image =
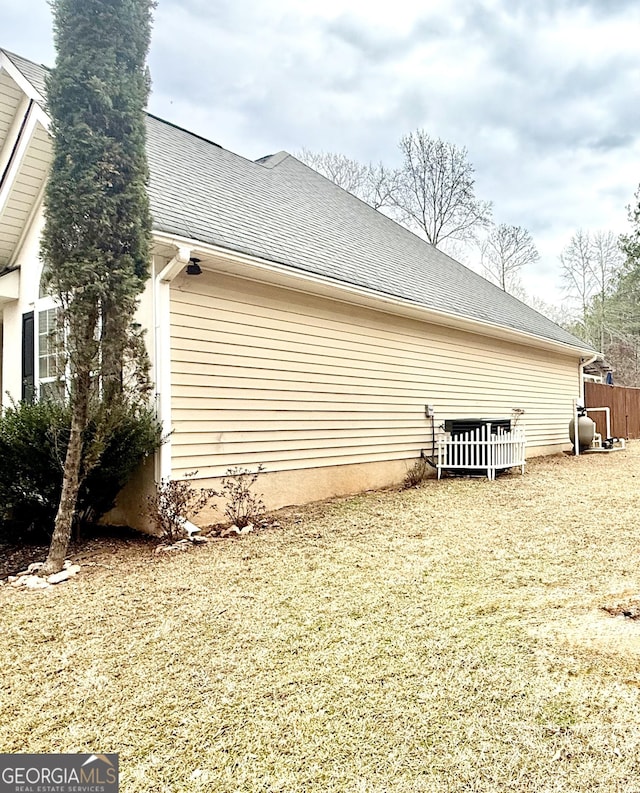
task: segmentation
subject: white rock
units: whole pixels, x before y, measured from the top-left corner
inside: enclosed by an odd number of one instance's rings
[[[248,534],[252,532],[254,528],[253,524],[248,524],[240,530],[240,534],[244,535]]]
[[[43,566],[44,562],[37,562],[30,564],[27,569],[28,573],[33,573],[39,570]]]
[[[31,575],[23,578],[25,588],[34,589],[48,588],[49,584],[42,578],[35,575]]]
[[[156,548],[155,553],[169,553],[173,552],[186,551],[188,547],[189,543],[185,540],[186,541],[179,541],[174,544],[168,545],[161,545]]]
[[[59,572],[49,575],[46,580],[50,584],[57,584],[67,580],[76,573],[70,573],[70,569],[64,569]]]
[[[240,534],[240,530],[237,526],[233,525],[225,529],[220,533],[220,537],[227,537],[236,535],[236,536]]]
[[[81,566],[77,564],[71,564],[66,570],[69,572],[70,576],[74,576],[81,570]]]

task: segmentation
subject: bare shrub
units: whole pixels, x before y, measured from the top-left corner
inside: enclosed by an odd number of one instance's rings
[[[243,467],[235,467],[227,469],[226,475],[221,480],[222,488],[219,494],[227,502],[224,510],[225,514],[233,524],[241,528],[256,522],[262,518],[266,511],[265,505],[259,496],[251,492],[251,489],[258,479],[259,475],[265,470],[263,465],[259,464],[255,473]]]
[[[219,495],[215,490],[208,488],[194,488],[192,482],[198,471],[194,471],[186,474],[184,479],[180,480],[162,479],[158,486],[154,495],[148,497],[148,512],[160,536],[171,543],[188,536],[185,527],[185,522],[189,516],[193,517],[205,508],[211,499]]]
[[[416,487],[422,483],[430,474],[430,469],[428,463],[425,458],[419,457],[414,463],[410,469],[408,470],[403,482],[404,488],[409,488]]]

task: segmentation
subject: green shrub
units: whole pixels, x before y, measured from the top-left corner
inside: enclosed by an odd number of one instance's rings
[[[70,415],[68,407],[54,401],[45,400],[31,404],[18,403],[6,408],[0,419],[0,538],[16,540],[29,535],[34,539],[47,539],[51,534],[61,492],[63,466],[69,437]],[[77,524],[93,523],[113,507],[118,493],[144,458],[155,451],[161,443],[161,430],[152,410],[124,405],[112,410],[108,420],[103,416],[92,418],[85,433],[83,471],[87,472],[80,487],[76,513]],[[99,435],[96,427],[102,427]]]
[[[106,441],[98,444],[99,461],[85,477],[79,491],[77,509],[77,513],[82,523],[93,523],[113,508],[118,493],[130,479],[136,469],[143,460],[158,449],[162,441],[161,428],[153,410],[146,408],[142,409],[125,406],[119,408],[110,418],[109,430]],[[85,443],[90,450],[96,443],[96,421],[92,420],[87,428]]]
[[[65,410],[52,401],[29,403],[18,403],[6,408],[0,419],[0,537],[7,539],[26,534],[35,534],[39,540],[51,531],[61,489],[63,466],[69,434],[69,420]]]

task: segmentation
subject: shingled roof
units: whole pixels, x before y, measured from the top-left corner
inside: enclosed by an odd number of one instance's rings
[[[339,284],[354,286],[417,304],[425,308],[508,328],[590,352],[592,348],[553,322],[380,213],[285,152],[252,162],[177,126],[148,115],[148,156],[151,175],[149,190],[154,229],[275,262],[297,271],[324,276]],[[45,68],[9,54],[12,61],[39,92],[43,92]]]
[[[47,67],[35,63],[7,50],[2,49],[2,51],[23,75],[27,79],[40,95],[43,99],[45,96],[45,78],[47,71]]]
[[[148,120],[148,150],[151,173],[150,195],[155,229],[216,245],[339,281],[417,303],[427,308],[502,326],[587,350],[589,346],[534,310],[339,187],[284,151],[255,163],[152,116]]]

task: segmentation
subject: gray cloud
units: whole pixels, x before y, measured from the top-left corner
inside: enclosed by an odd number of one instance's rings
[[[391,34],[387,31],[376,28],[368,28],[362,25],[360,21],[352,16],[344,14],[327,22],[325,29],[326,33],[356,50],[365,61],[373,60],[377,62],[392,60],[405,56],[417,47],[427,45],[431,42],[439,42],[451,35],[453,28],[449,18],[433,16],[418,19],[407,34]]]
[[[590,147],[598,151],[607,152],[618,149],[625,149],[630,147],[632,143],[636,140],[637,136],[629,134],[617,134],[613,133],[594,140]]]

